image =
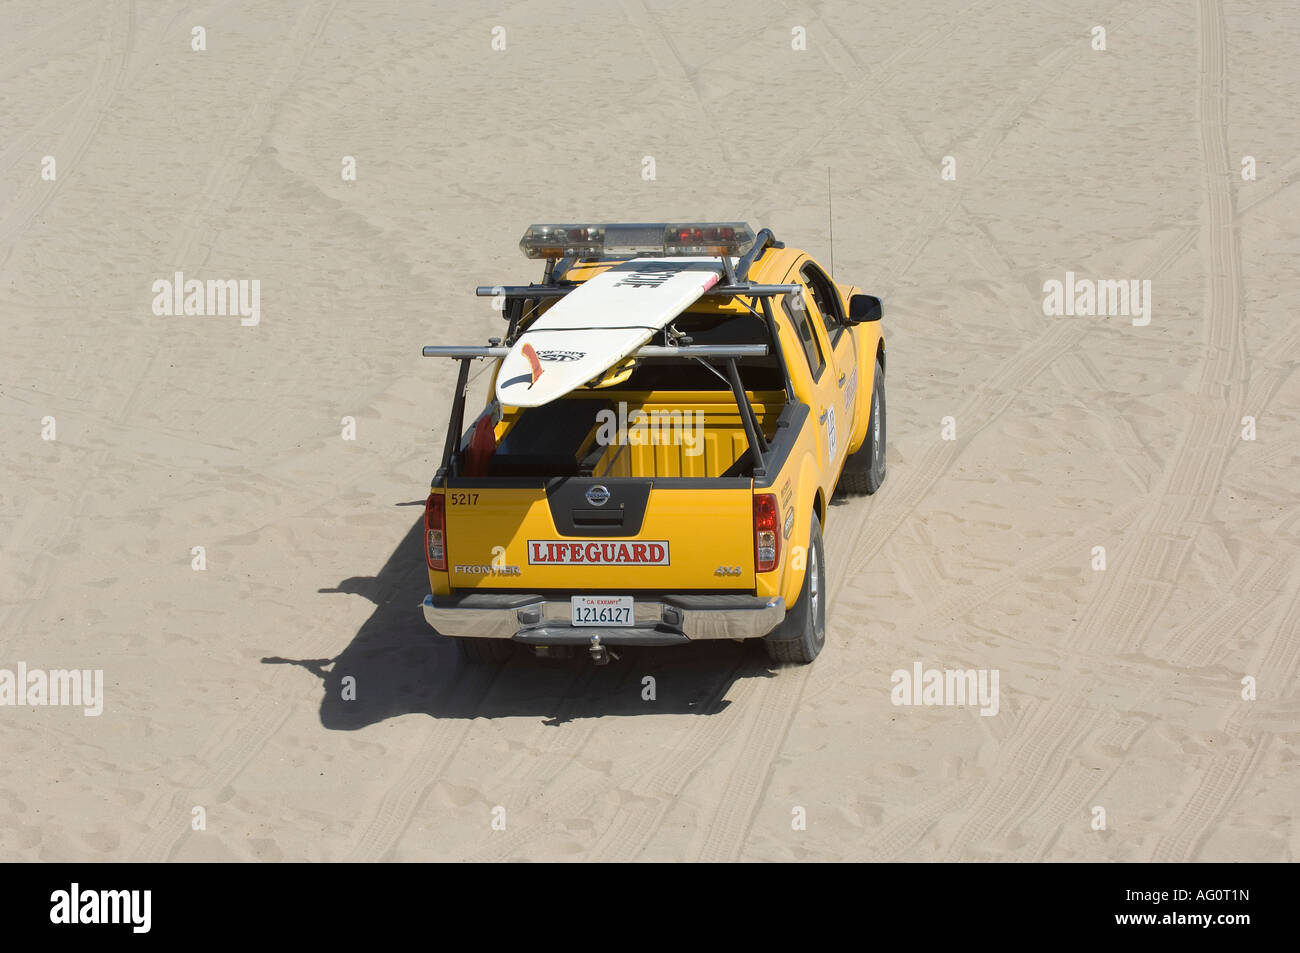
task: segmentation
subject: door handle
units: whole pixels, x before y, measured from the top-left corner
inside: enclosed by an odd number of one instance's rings
[[[843,387],[847,377],[846,373],[841,373],[838,379],[839,386]]]
[[[825,424],[827,420],[828,416],[828,410],[823,410],[819,418],[819,424]]]

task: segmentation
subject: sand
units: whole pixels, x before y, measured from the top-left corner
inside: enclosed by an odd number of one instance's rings
[[[103,670],[103,713],[36,705],[0,707],[0,858],[15,860],[1295,860],[1300,650],[1300,387],[1298,134],[1300,15],[1265,0],[1190,4],[958,2],[747,4],[714,19],[688,3],[458,5],[10,3],[0,11],[0,667]],[[829,263],[827,172],[833,189],[834,275],[886,299],[889,477],[880,493],[831,507],[826,536],[831,611],[827,648],[812,667],[773,669],[753,647],[730,644],[630,651],[610,667],[521,657],[498,672],[471,670],[427,629],[416,607],[427,589],[416,525],[443,439],[453,365],[420,358],[421,344],[482,343],[501,323],[473,286],[539,278],[515,245],[530,221],[745,219]],[[915,666],[999,672],[998,714],[971,707],[893,705],[890,675]],[[1043,314],[1044,282],[1075,276],[1151,283],[1151,318]],[[154,281],[185,278],[259,281],[259,323],[231,315],[155,315]]]

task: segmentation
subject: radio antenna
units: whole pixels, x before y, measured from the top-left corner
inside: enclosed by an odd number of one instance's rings
[[[831,187],[830,170],[828,165],[827,170],[828,196],[828,227],[830,247],[830,278],[834,280],[833,227],[832,194]]]

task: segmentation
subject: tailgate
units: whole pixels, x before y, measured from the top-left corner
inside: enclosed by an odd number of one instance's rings
[[[664,591],[753,590],[753,495],[748,480],[676,480],[565,478],[532,485],[494,486],[492,480],[451,479],[446,490],[447,549],[450,586],[457,590]]]

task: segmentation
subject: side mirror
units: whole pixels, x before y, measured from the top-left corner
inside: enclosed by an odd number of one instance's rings
[[[850,324],[858,324],[879,321],[882,316],[881,302],[878,297],[862,294],[856,294],[851,296],[849,303],[849,313],[848,320]]]

